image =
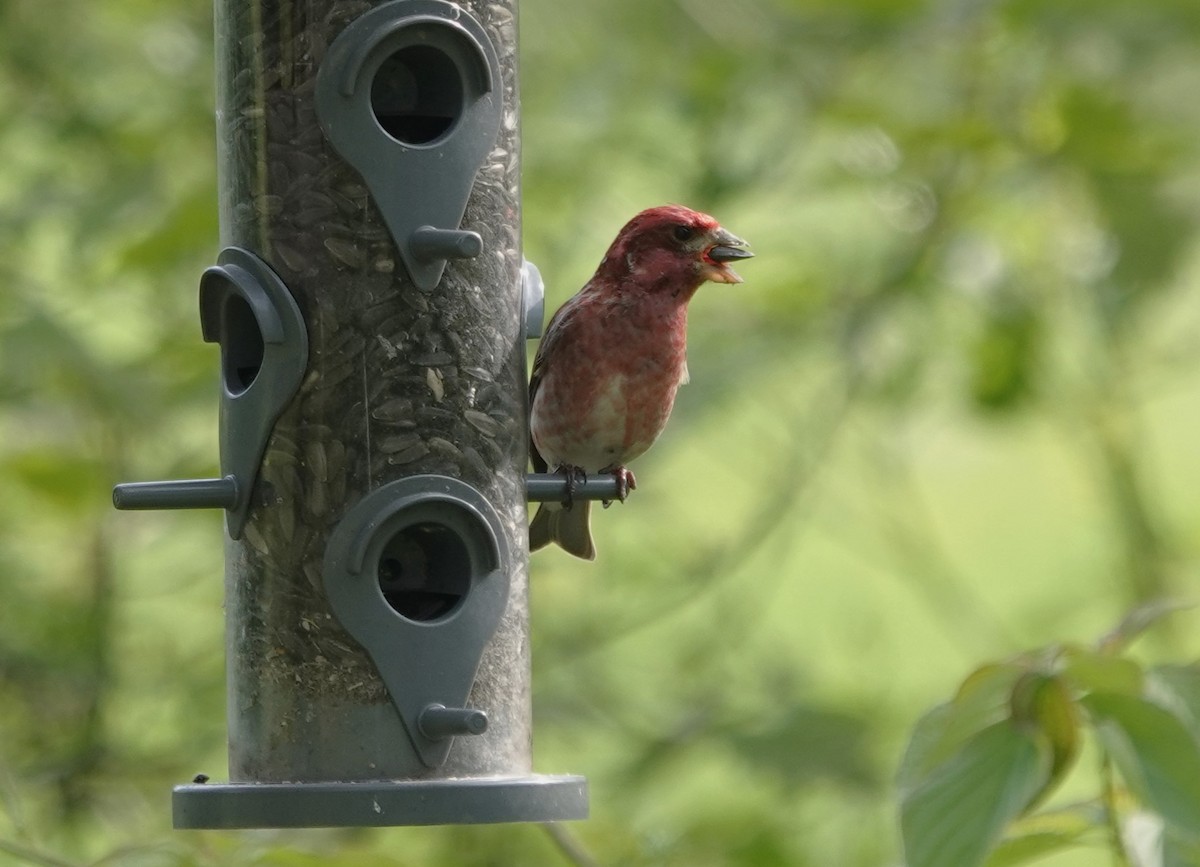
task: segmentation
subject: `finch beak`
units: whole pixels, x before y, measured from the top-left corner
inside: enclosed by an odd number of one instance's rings
[[[719,283],[735,284],[743,282],[742,278],[726,263],[754,257],[753,253],[745,249],[746,242],[721,227],[712,232],[711,238],[716,244],[705,249],[702,258],[704,264],[702,272],[707,280]]]

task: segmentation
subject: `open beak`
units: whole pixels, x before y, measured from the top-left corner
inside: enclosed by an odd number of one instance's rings
[[[734,284],[743,282],[741,277],[726,263],[751,258],[755,255],[745,248],[746,241],[719,227],[710,237],[715,243],[704,250],[703,257],[705,278],[713,282]]]

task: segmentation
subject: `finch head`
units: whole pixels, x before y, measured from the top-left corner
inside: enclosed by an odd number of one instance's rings
[[[730,262],[753,257],[753,253],[745,249],[746,242],[721,227],[713,217],[678,205],[667,205],[641,211],[624,226],[607,252],[595,278],[598,282],[635,280],[633,284],[644,287],[648,292],[661,291],[678,292],[681,286],[689,286],[692,291],[705,281],[732,284],[740,283],[743,279],[729,266]]]

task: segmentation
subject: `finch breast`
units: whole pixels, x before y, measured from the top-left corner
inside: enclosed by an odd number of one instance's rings
[[[563,321],[571,330],[560,335],[554,346],[554,358],[546,358],[546,368],[532,407],[531,424],[535,445],[551,467],[567,464],[592,472],[630,462],[650,447],[666,425],[685,368],[683,340],[673,339],[684,332],[687,323],[663,322],[661,316],[636,315],[648,312],[623,310],[619,316],[572,317]]]

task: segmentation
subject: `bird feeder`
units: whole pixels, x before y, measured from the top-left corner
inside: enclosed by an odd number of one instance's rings
[[[216,3],[221,254],[199,281],[202,338],[220,346],[220,478],[117,485],[113,497],[118,508],[224,508],[229,781],[182,784],[173,793],[177,828],[344,826],[564,820],[587,816],[585,779],[532,774],[526,499],[527,428],[525,338],[540,320],[540,281],[521,256],[515,0],[260,1]],[[543,478],[538,497],[558,497],[559,484]]]

